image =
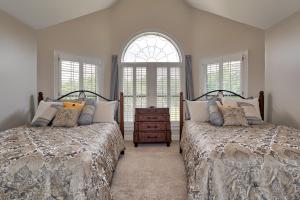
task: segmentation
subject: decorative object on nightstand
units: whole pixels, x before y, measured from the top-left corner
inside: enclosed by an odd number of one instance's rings
[[[170,119],[169,108],[159,108],[152,107],[148,108],[136,108],[135,112],[134,135],[134,141],[135,147],[137,147],[139,143],[166,143],[168,147],[169,145],[170,147],[171,139],[171,126]]]

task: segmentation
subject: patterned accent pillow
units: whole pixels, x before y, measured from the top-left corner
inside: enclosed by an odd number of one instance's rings
[[[257,109],[256,109],[255,105],[249,103],[243,102],[237,102],[238,106],[242,108],[243,108],[244,111],[249,125],[259,125],[263,124],[263,122],[259,113],[257,113]]]
[[[95,100],[91,99],[87,99],[84,107],[83,108],[80,116],[78,122],[79,125],[89,125],[93,123],[93,120],[96,109],[96,104]]]
[[[63,109],[59,109],[57,113],[55,118],[54,119],[52,126],[55,127],[72,127],[77,126],[77,122],[81,112],[81,110],[77,109],[73,109],[61,108]]]
[[[217,126],[222,126],[224,124],[224,120],[222,114],[219,109],[217,104],[216,100],[212,100],[208,102],[209,119],[211,124]]]
[[[254,116],[260,119],[261,120],[262,120],[260,110],[258,98],[250,99],[234,99],[226,97],[225,97],[223,98],[222,99],[222,104],[225,106],[237,107],[243,103],[246,103],[243,105],[253,105],[256,111],[255,113],[251,113],[256,115]],[[245,111],[246,116],[248,116],[248,113]]]
[[[219,106],[220,109],[222,113],[224,119],[224,123],[223,126],[248,126],[248,123],[243,108],[237,107]]]
[[[64,105],[55,104],[53,104],[48,107],[32,122],[32,126],[41,127],[46,127],[52,120],[55,116],[58,110],[64,107],[62,106]]]

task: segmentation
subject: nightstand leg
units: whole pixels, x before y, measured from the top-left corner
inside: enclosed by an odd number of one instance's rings
[[[168,142],[167,145],[167,147],[170,147],[170,142]]]
[[[137,147],[138,147],[138,143],[134,143],[134,146]]]

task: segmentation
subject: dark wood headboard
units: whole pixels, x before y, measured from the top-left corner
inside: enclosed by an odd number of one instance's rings
[[[77,90],[79,91],[74,91],[62,96],[55,100],[60,100],[71,95],[78,93],[78,98],[82,97],[86,97],[87,92],[88,93],[100,98],[106,101],[115,101],[106,98],[102,96],[101,95],[91,91],[85,90]],[[120,115],[119,126],[123,137],[124,139],[124,97],[123,92],[120,92],[120,99],[118,100],[119,102],[119,109]],[[38,95],[38,103],[40,103],[40,101],[44,100],[44,96],[42,92],[39,92]]]
[[[209,92],[202,95],[198,97],[191,101],[196,101],[201,99],[205,97],[214,96],[216,96],[211,94],[216,94],[216,93],[220,94],[220,93],[224,94],[225,93],[229,95],[222,95],[225,96],[235,96],[239,97],[243,99],[247,99],[246,98],[242,96],[231,91],[225,90],[216,90]],[[180,95],[180,141],[181,139],[183,126],[184,124],[184,101],[185,101],[183,97],[183,92],[181,92]],[[262,119],[264,120],[264,91],[260,91],[258,100],[259,102],[260,111]]]

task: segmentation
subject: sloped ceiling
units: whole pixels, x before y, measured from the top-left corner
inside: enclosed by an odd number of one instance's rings
[[[0,0],[0,9],[1,9],[20,20],[24,23],[36,29],[40,29],[64,22],[75,18],[108,8],[116,2],[122,0]],[[287,17],[300,10],[300,0],[182,0],[187,2],[196,8],[239,22],[263,29],[267,29]]]
[[[107,8],[113,4],[118,0],[0,0],[0,9],[15,17],[24,23],[36,29],[40,29],[57,24],[79,17],[85,15]]]
[[[300,10],[300,0],[187,0],[191,5],[199,9],[236,21],[256,27],[263,29],[266,29],[272,26]]]

